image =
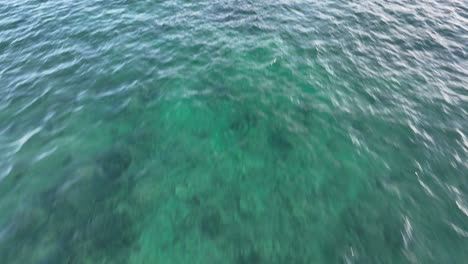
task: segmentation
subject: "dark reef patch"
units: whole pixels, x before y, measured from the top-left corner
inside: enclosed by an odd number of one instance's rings
[[[262,258],[260,254],[256,250],[252,249],[250,249],[250,250],[246,252],[244,251],[239,252],[239,253],[236,258],[235,263],[238,264],[257,264],[262,263]]]
[[[201,217],[200,222],[200,230],[204,236],[213,239],[217,238],[222,232],[223,226],[223,222],[220,213],[214,210],[208,210],[208,212]]]
[[[126,147],[122,146],[116,146],[98,156],[96,161],[107,177],[113,179],[117,179],[121,177],[123,173],[127,170],[130,165],[132,161],[131,153]]]
[[[241,113],[236,116],[235,117],[229,125],[229,130],[232,131],[242,137],[244,137],[248,134],[250,130],[256,126],[258,122],[258,118],[256,117],[254,113],[248,112],[247,111]]]
[[[277,129],[273,129],[268,136],[268,141],[272,147],[273,146],[276,150],[283,152],[283,153],[291,151],[293,148],[293,144],[285,137],[286,133],[284,131]]]
[[[64,175],[58,183],[40,194],[37,201],[13,216],[6,224],[6,229],[0,230],[3,234],[0,238],[0,258],[2,263],[72,263],[127,263],[128,253],[137,237],[137,230],[128,209],[118,209],[117,205],[124,199],[128,203],[128,190],[121,191],[123,185],[117,181],[126,173],[132,162],[132,156],[127,146],[115,145],[86,162],[69,164],[62,172]]]

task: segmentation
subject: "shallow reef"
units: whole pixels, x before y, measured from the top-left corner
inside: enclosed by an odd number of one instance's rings
[[[125,175],[132,162],[132,155],[127,147],[117,144],[87,161],[75,163],[71,162],[64,171],[68,174],[61,178],[65,179],[40,194],[38,199],[22,209],[9,220],[0,240],[0,257],[7,263],[36,263],[40,264],[69,263],[125,263],[134,241],[137,237],[137,225],[133,221],[126,209],[117,208],[122,199],[129,199],[128,187],[124,189],[123,194],[121,189],[123,177],[130,178],[130,175]]]

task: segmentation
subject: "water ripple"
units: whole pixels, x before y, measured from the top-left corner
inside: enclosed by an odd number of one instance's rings
[[[232,0],[198,1],[51,1],[25,0],[0,3],[0,210],[0,257],[8,263],[61,263],[65,261],[126,263],[165,262],[300,263],[462,263],[467,258],[468,172],[468,88],[468,12],[465,1],[407,0],[244,1]],[[145,230],[140,233],[133,230],[137,226]]]

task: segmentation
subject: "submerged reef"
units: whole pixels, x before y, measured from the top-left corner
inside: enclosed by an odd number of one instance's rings
[[[117,144],[105,151],[96,155],[87,162],[68,162],[67,168],[63,170],[63,180],[40,194],[38,199],[23,208],[10,218],[0,237],[0,257],[3,263],[35,263],[39,264],[72,263],[127,263],[128,254],[137,235],[136,227],[128,210],[119,207],[123,199],[129,199],[128,188],[123,189],[122,181],[132,162],[132,155],[128,146]]]

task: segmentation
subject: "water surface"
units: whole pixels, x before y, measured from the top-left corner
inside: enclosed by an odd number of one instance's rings
[[[467,263],[468,257],[468,13],[466,1],[449,0],[281,1],[196,1],[88,1],[52,1],[22,0],[0,2],[0,258],[3,263],[238,263]]]

